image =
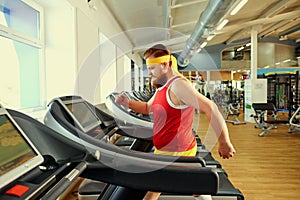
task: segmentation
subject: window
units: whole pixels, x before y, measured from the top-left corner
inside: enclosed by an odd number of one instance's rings
[[[42,61],[44,48],[42,35],[43,31],[42,27],[42,8],[35,3],[29,0],[0,0],[0,58],[1,56],[0,68],[2,75],[0,81],[0,101],[4,106],[11,107],[15,109],[33,109],[40,108],[45,106],[44,96],[43,69]]]

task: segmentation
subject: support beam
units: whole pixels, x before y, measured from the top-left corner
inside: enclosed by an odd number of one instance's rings
[[[172,5],[171,8],[174,9],[178,8],[192,5],[201,3],[205,3],[208,1],[206,0],[194,0],[196,1],[192,1],[178,4]]]
[[[237,32],[233,35],[232,34],[231,38],[229,38],[226,42],[227,45],[231,44],[233,41],[240,39],[240,37],[246,34],[247,34],[248,30],[245,30],[243,29]]]
[[[266,27],[265,30],[259,33],[258,36],[260,38],[267,36],[273,33],[279,28],[289,23],[290,22],[288,22],[285,20],[281,21],[276,23],[277,24],[273,24],[271,25]]]
[[[257,29],[256,27],[252,27],[251,34],[251,67],[250,71],[251,73],[251,79],[252,79],[256,80],[257,78],[257,64],[258,52],[257,47],[258,49],[257,36]]]
[[[183,36],[182,36],[174,38],[168,40],[158,41],[153,42],[155,43],[150,43],[146,45],[142,46],[139,46],[132,49],[132,53],[139,52],[143,51],[158,43],[164,44],[166,46],[170,47],[174,45],[178,45],[177,46],[181,44],[183,46],[186,42],[189,36],[190,38],[190,35],[185,35]]]
[[[291,29],[286,31],[279,34],[279,37],[291,34],[300,30],[300,25],[297,26]]]
[[[261,18],[268,18],[273,16],[281,10],[286,8],[287,4],[291,1],[289,0],[282,0],[272,5],[271,8],[268,9],[268,10],[258,17],[258,19]]]
[[[190,21],[185,23],[175,24],[171,26],[172,29],[184,26],[187,26],[196,24],[197,22],[195,19],[194,21]]]
[[[273,23],[278,23],[278,21],[286,20],[290,20],[294,18],[296,18],[300,16],[300,10],[296,10],[298,11],[293,11],[281,14],[279,14],[271,18],[263,18],[252,20],[250,21],[245,19],[245,21],[244,22],[240,21],[239,23],[231,22],[232,25],[228,25],[223,28],[222,31],[227,32],[229,32],[233,30],[239,30],[243,28],[250,27],[258,25],[261,25]],[[240,26],[240,23],[243,23],[243,27]]]

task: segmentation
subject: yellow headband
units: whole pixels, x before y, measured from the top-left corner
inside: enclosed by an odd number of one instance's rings
[[[163,63],[167,63],[170,62],[170,56],[171,58],[172,63],[172,67],[177,73],[178,71],[177,62],[176,58],[173,55],[169,56],[171,55],[167,55],[163,56],[149,59],[146,60],[146,64],[149,66]]]
[[[151,65],[160,64],[166,62],[170,62],[170,55],[166,55],[164,56],[148,59],[146,60],[146,64],[151,66]],[[177,63],[177,59],[172,55],[171,54],[172,66],[173,70],[179,75],[183,77],[183,78],[189,82],[191,82],[188,79],[181,74],[179,73]]]
[[[177,61],[175,57],[171,55],[172,56],[168,55],[164,55],[166,56],[163,56],[155,58],[151,58],[146,60],[146,63],[148,66],[155,65],[163,63],[167,63],[170,62],[170,56],[171,58],[172,64],[173,70],[174,68],[176,72],[177,70],[178,72]]]
[[[159,64],[167,62],[170,62],[170,55],[164,55],[166,56],[157,57],[149,59],[146,60],[146,63],[148,66],[153,65]]]

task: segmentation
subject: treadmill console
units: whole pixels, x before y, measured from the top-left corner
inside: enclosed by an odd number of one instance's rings
[[[23,131],[14,120],[6,110],[5,108],[0,105],[0,189],[7,185],[10,182],[15,180],[26,173],[39,166],[43,161],[43,157],[40,153],[27,137]]]
[[[39,199],[43,197],[47,191],[51,190],[57,182],[74,168],[74,164],[70,162],[72,159],[65,160],[64,156],[70,156],[72,153],[74,157],[83,156],[87,153],[84,149],[78,151],[64,142],[57,142],[57,140],[52,137],[54,132],[36,120],[21,113],[7,109],[0,105],[0,199],[10,200],[19,199]]]
[[[44,119],[44,123],[48,126],[54,129],[54,130],[63,132],[67,135],[72,135],[80,138],[80,134],[85,134],[94,138],[101,139],[105,139],[105,134],[102,128],[104,126],[101,121],[97,115],[95,110],[93,110],[97,108],[92,108],[90,104],[79,96],[66,96],[60,97],[54,99],[50,102],[48,106],[48,110]]]

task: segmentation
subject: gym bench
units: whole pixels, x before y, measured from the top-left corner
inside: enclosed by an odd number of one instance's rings
[[[238,119],[238,118],[240,114],[239,110],[240,108],[240,104],[238,103],[228,103],[230,104],[226,105],[225,110],[226,118],[225,116],[225,121],[228,122],[232,123],[234,125],[246,124],[246,122],[243,122]],[[230,117],[234,119],[229,119]]]
[[[270,102],[266,103],[253,103],[252,106],[255,112],[255,115],[251,115],[251,117],[253,117],[256,123],[256,128],[261,128],[262,130],[263,131],[259,134],[258,135],[262,137],[263,136],[266,134],[270,133],[270,130],[274,128],[277,128],[276,124],[289,124],[289,120],[287,119],[281,120],[283,119],[278,119],[277,112],[277,110],[274,104]]]

